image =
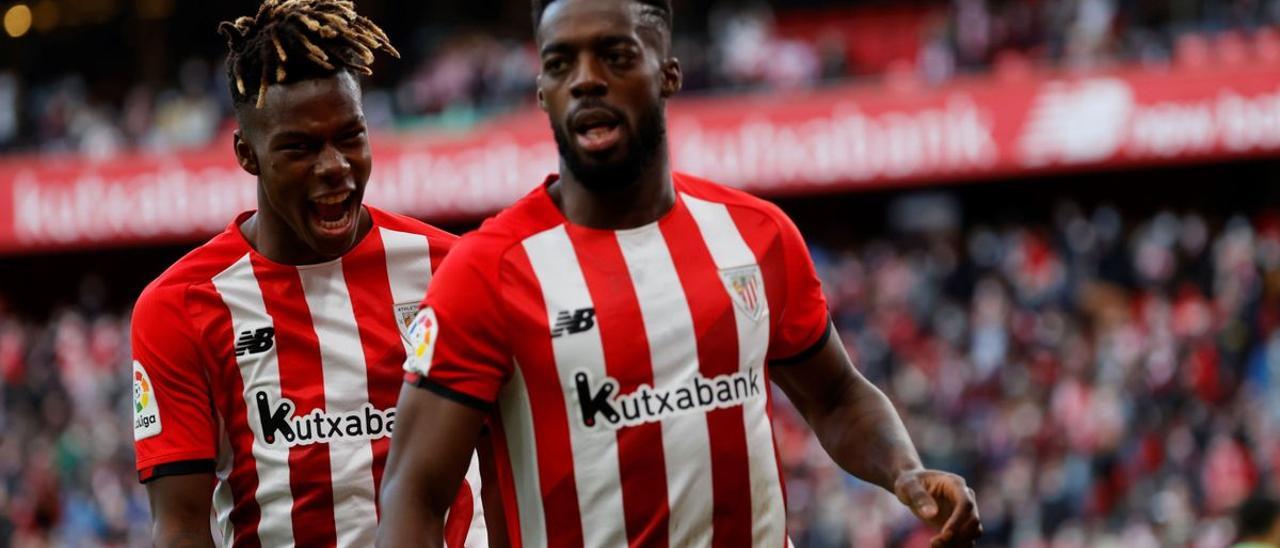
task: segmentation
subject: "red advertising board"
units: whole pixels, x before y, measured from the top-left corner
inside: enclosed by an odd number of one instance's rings
[[[842,191],[851,189],[1004,177],[1055,171],[1203,161],[1280,154],[1280,65],[1234,68],[1131,70],[1083,75],[1029,74],[1016,78],[983,77],[936,88],[875,85],[856,85],[762,95],[681,98],[670,105],[668,127],[675,168],[765,195]],[[169,154],[129,155],[98,162],[79,157],[23,156],[0,159],[0,254],[77,247],[187,240],[215,232],[238,212],[255,207],[254,179],[237,168],[228,143],[217,142],[210,149]],[[398,135],[374,140],[374,170],[366,198],[369,203],[433,220],[477,218],[513,202],[557,168],[556,151],[543,115],[535,110],[495,119],[461,135]]]

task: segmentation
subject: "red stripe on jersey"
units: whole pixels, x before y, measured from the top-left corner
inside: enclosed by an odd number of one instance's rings
[[[271,316],[275,326],[275,342],[279,367],[281,396],[295,404],[294,416],[305,416],[315,409],[326,409],[323,382],[316,382],[324,377],[319,345],[301,281],[296,269],[271,268],[260,255],[252,254],[251,260],[261,291],[266,311]],[[300,546],[331,546],[336,544],[334,505],[328,443],[314,443],[289,448],[290,483],[293,500],[292,516],[295,543]],[[311,421],[301,421],[305,428]],[[310,432],[310,436],[318,436],[317,432]],[[295,435],[302,437],[301,430]]]
[[[617,239],[594,231],[585,234],[571,228],[569,235],[597,313],[596,320],[604,353],[606,373],[619,382],[618,394],[630,394],[643,385],[653,386],[654,380],[649,345],[635,288]],[[658,421],[624,428],[617,431],[619,467],[627,537],[631,545],[666,546],[669,514],[662,425]]]
[[[378,304],[394,302],[386,265],[386,254],[380,230],[374,229],[367,236],[371,241],[343,258],[343,273],[350,296],[365,360],[369,401],[375,409],[390,409],[396,407],[403,371],[401,367],[406,357],[395,312]],[[389,436],[370,441],[373,456],[372,471],[376,502],[380,497],[381,480],[391,440]],[[381,508],[375,505],[379,516]]]
[[[488,417],[489,434],[481,436],[476,449],[480,467],[482,500],[489,542],[491,546],[510,546],[514,548],[521,548],[522,544],[517,500],[515,494],[514,474],[512,470],[500,413],[496,412]]]
[[[736,324],[732,312],[734,306],[724,288],[719,272],[694,220],[682,203],[678,203],[667,222],[660,225],[689,304],[698,343],[697,351],[701,374],[707,378],[737,372],[739,368]],[[748,456],[742,406],[712,410],[706,414],[710,449],[714,508],[712,545],[727,547],[749,546],[752,541],[752,512]]]
[[[548,546],[579,547],[583,545],[583,526],[580,515],[573,467],[574,457],[569,435],[569,421],[564,392],[556,369],[544,298],[528,256],[522,247],[515,247],[508,253],[513,271],[511,300],[506,301],[509,306],[518,310],[512,316],[536,318],[527,330],[515,334],[514,347],[526,349],[530,361],[517,364],[524,370],[537,446],[537,464],[544,507]]]
[[[458,495],[450,507],[444,526],[444,540],[447,548],[460,548],[464,546],[474,513],[473,493],[468,482],[464,480],[460,486]]]
[[[233,463],[228,480],[233,500],[233,505],[229,518],[233,528],[233,542],[236,547],[261,547],[261,540],[258,536],[258,528],[261,518],[261,510],[256,499],[258,484],[255,461],[252,451],[254,435],[248,420],[248,409],[243,396],[244,386],[234,352],[223,352],[220,365],[212,373],[218,376],[217,385],[229,388],[216,394],[221,401],[215,402],[226,422],[225,431],[230,438]],[[230,311],[224,303],[210,324],[211,340],[234,341],[235,337]],[[211,282],[206,282],[207,289],[216,293]]]
[[[772,221],[754,212],[745,212],[739,208],[730,207],[728,210],[733,221],[761,267],[765,296],[772,311],[771,322],[782,317],[782,305],[785,301],[785,284],[788,276],[781,266],[785,264],[782,255],[781,242],[776,235],[777,228]],[[775,435],[771,437],[779,482],[782,491],[784,508],[787,508],[787,493],[780,455]],[[766,409],[771,425],[773,424],[773,405],[772,390],[766,390],[767,404]],[[766,359],[762,372],[765,378],[769,378],[769,367]],[[783,545],[786,546],[785,536]]]

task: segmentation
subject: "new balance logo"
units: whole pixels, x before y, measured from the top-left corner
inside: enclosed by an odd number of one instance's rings
[[[560,311],[557,315],[556,321],[551,333],[552,338],[560,337],[566,333],[571,334],[576,334],[589,330],[595,326],[594,318],[595,314],[594,308],[589,307],[571,311],[567,310]]]
[[[395,407],[380,411],[367,402],[357,410],[344,413],[327,413],[318,408],[303,416],[293,416],[295,405],[288,399],[281,399],[273,410],[269,396],[264,392],[260,391],[255,394],[257,413],[262,437],[266,444],[273,445],[282,442],[288,446],[308,445],[346,439],[376,439],[392,435],[395,422]]]
[[[253,331],[247,330],[240,333],[235,348],[235,356],[242,356],[246,354],[256,354],[264,352],[272,348],[274,341],[274,327],[264,327]]]
[[[655,388],[644,384],[627,395],[617,395],[619,383],[611,377],[606,377],[594,387],[588,372],[582,371],[575,372],[574,381],[582,422],[588,429],[600,424],[612,429],[660,421],[676,415],[738,406],[751,399],[765,396],[759,367],[719,376],[709,379],[697,374],[690,379],[669,388]]]

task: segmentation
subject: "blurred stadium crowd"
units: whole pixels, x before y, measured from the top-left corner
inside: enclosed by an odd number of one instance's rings
[[[821,0],[803,3],[817,7],[773,10],[765,3],[721,2],[700,19],[678,24],[674,48],[684,67],[686,91],[761,90],[818,86],[829,81],[879,75],[911,78],[936,85],[961,74],[1007,65],[1058,64],[1075,68],[1098,68],[1119,62],[1165,65],[1175,59],[1241,59],[1243,50],[1256,50],[1263,56],[1280,57],[1280,0],[967,0],[848,4]],[[207,145],[228,128],[230,108],[222,62],[209,52],[185,52],[179,43],[174,55],[190,55],[158,82],[127,78],[124,86],[119,73],[87,78],[80,69],[33,78],[0,70],[0,151],[72,152],[100,157],[135,148],[158,151]],[[416,35],[400,48],[407,56],[394,79],[368,87],[366,111],[374,127],[467,127],[487,115],[531,104],[537,60],[527,38],[507,38],[497,29],[462,30],[442,26],[427,39]]]
[[[961,472],[979,492],[988,543],[1016,546],[1225,546],[1234,534],[1227,513],[1255,489],[1275,489],[1280,458],[1280,307],[1280,216],[1274,211],[1251,220],[1237,215],[1214,227],[1199,215],[1164,213],[1127,225],[1110,206],[1088,211],[1063,203],[1049,225],[975,226],[961,233],[943,231],[856,246],[818,246],[816,252],[836,320],[861,369],[899,405],[927,463]],[[814,546],[877,546],[909,535],[914,522],[891,497],[850,480],[839,487],[841,477],[793,414],[780,435],[796,536]]]
[[[896,235],[863,240],[815,234],[813,249],[837,325],[861,369],[899,405],[927,464],[962,473],[979,492],[988,545],[1078,547],[1225,546],[1234,535],[1229,512],[1249,493],[1280,483],[1280,400],[1270,396],[1280,391],[1280,211],[1221,219],[1167,212],[1130,220],[1111,207],[1082,208],[1062,202],[1050,221],[959,225],[956,205],[943,195],[897,199],[893,213]],[[15,545],[45,539],[61,546],[149,544],[146,491],[136,482],[128,426],[131,414],[128,378],[128,312],[102,305],[105,286],[88,279],[77,305],[55,312],[47,323],[33,323],[0,309],[0,431],[0,540],[12,536]],[[891,495],[845,475],[833,466],[793,409],[783,404],[777,408],[779,449],[786,471],[792,536],[801,547],[927,545],[927,535]]]

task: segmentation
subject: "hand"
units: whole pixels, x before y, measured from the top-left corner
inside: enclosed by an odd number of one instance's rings
[[[931,548],[954,547],[973,547],[983,531],[977,508],[975,492],[967,486],[963,478],[954,474],[933,470],[918,470],[901,474],[894,484],[894,491],[899,500],[908,506],[917,517],[941,533],[931,539]]]

